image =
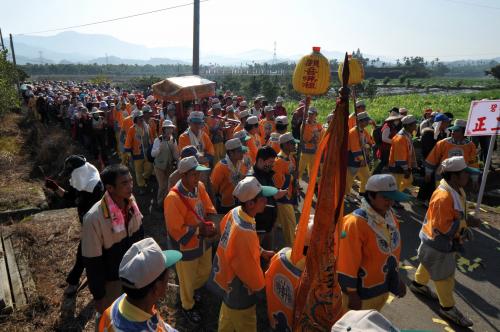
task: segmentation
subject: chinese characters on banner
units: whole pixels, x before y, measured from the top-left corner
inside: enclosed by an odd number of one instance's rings
[[[318,80],[319,66],[319,60],[315,59],[309,59],[306,61],[305,68],[305,72],[304,70],[305,75],[302,78],[302,87],[308,89],[316,89],[316,84]]]
[[[484,100],[480,101],[472,101],[467,123],[466,136],[486,136],[497,135],[500,131],[500,100]]]

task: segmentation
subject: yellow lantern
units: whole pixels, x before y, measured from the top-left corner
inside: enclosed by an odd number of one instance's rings
[[[362,63],[357,59],[356,58],[352,58],[352,54],[348,56],[349,68],[349,79],[348,84],[351,85],[359,84],[363,81],[365,77],[364,70]],[[342,82],[342,78],[343,62],[339,64],[338,72],[338,76],[341,83]]]
[[[296,91],[305,95],[320,95],[325,94],[328,90],[330,82],[330,67],[328,59],[320,53],[320,47],[313,47],[313,52],[309,55],[302,57],[295,68],[293,76],[293,87]]]

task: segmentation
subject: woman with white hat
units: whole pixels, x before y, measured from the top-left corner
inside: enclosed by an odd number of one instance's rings
[[[163,200],[167,193],[168,181],[170,175],[173,171],[176,163],[179,157],[179,153],[177,143],[173,137],[173,133],[176,127],[170,120],[164,120],[162,126],[162,132],[160,136],[155,139],[152,147],[151,154],[154,159],[154,171],[158,182],[157,203],[161,208],[163,205]]]

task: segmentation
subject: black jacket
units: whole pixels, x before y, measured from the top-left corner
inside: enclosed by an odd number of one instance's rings
[[[275,199],[272,197],[268,197],[268,203],[263,213],[257,214],[255,218],[256,222],[256,227],[257,231],[261,231],[270,232],[277,218],[277,212]],[[273,178],[274,174],[274,171],[265,172],[253,166],[252,171],[249,175],[254,177],[258,180],[261,185],[266,186],[271,186],[275,187]]]
[[[70,186],[69,190],[66,191],[63,197],[64,199],[72,202],[76,205],[80,222],[83,222],[83,217],[90,209],[93,205],[103,197],[105,191],[103,183],[99,181],[94,188],[93,192],[91,193],[84,191],[79,191],[74,188]]]

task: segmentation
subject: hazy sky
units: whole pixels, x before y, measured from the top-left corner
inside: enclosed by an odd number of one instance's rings
[[[365,53],[396,58],[408,55],[418,55],[449,60],[457,58],[488,58],[500,56],[500,0],[494,0],[244,0],[210,0],[201,3],[201,48],[203,53],[234,54],[258,48],[272,50],[276,40],[278,56],[309,53],[311,46],[316,45],[331,51],[350,51],[359,47]],[[0,27],[4,35],[46,30],[88,23],[192,2],[192,0],[83,0],[79,1],[59,0],[25,0],[21,1],[0,0]],[[151,46],[192,46],[192,5],[139,17],[75,29],[79,32],[108,34],[125,41]],[[44,33],[49,36],[58,32]]]

